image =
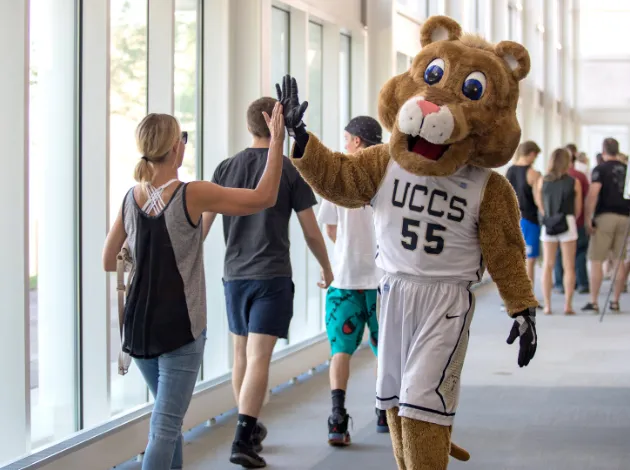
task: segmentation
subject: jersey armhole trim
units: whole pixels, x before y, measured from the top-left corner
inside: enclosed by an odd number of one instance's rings
[[[187,203],[186,198],[188,182],[183,184],[182,193],[182,201],[184,213],[189,224],[194,228],[198,228],[201,220],[202,220],[202,215],[200,215],[200,218],[196,225],[191,218],[187,207]]]
[[[374,207],[377,202],[377,199],[379,195],[381,189],[383,185],[389,171],[390,171],[391,167],[395,162],[393,158],[390,156],[389,160],[384,173],[376,189],[376,191],[373,197],[370,201],[370,207]]]

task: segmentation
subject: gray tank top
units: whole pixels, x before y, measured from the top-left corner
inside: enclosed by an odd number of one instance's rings
[[[571,215],[575,215],[575,181],[568,173],[557,180],[551,181],[543,180],[542,196],[545,215],[549,217],[558,214]]]
[[[179,348],[197,339],[206,327],[206,291],[203,261],[203,239],[200,221],[192,221],[186,207],[186,184],[179,184],[168,203],[164,204],[161,198],[161,191],[172,182],[158,188],[150,188],[149,199],[143,208],[139,207],[134,197],[133,187],[126,195],[123,205],[123,220],[131,255],[135,265],[135,274],[131,284],[125,307],[124,325],[125,331],[123,350],[133,357],[142,358],[152,358]]]

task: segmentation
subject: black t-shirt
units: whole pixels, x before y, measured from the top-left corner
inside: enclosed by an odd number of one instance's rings
[[[285,157],[276,206],[248,216],[223,216],[223,226],[226,249],[224,269],[224,280],[267,279],[278,277],[292,277],[290,258],[289,222],[293,210],[297,213],[310,208],[318,203],[311,188],[303,179],[289,159]],[[264,171],[266,165],[268,149],[248,148],[225,160],[216,169],[211,181],[225,187],[255,189]]]
[[[606,161],[595,167],[592,172],[592,183],[600,183],[601,187],[595,212],[595,215],[606,213],[613,213],[626,216],[630,215],[630,201],[623,198],[627,166],[620,161]]]

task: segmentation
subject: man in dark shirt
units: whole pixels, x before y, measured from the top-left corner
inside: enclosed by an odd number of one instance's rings
[[[593,169],[591,183],[586,201],[585,224],[587,230],[591,235],[591,240],[589,248],[589,258],[591,262],[591,278],[590,282],[591,300],[582,310],[599,312],[598,298],[603,276],[602,264],[611,253],[614,261],[624,258],[626,229],[630,220],[630,201],[623,197],[627,167],[617,159],[619,148],[618,142],[612,138],[608,138],[603,141],[602,163]],[[622,262],[614,291],[614,297],[609,306],[612,311],[619,311],[619,300],[625,281]]]
[[[579,294],[584,294],[589,293],[589,280],[586,259],[589,242],[589,238],[584,225],[584,210],[576,220],[578,232],[576,252],[575,268],[576,272],[576,288]],[[573,144],[567,144],[566,149],[571,153],[571,163],[568,172],[570,176],[580,182],[582,193],[582,203],[584,204],[588,193],[589,185],[588,179],[586,175],[576,169],[576,164],[578,157],[577,147]],[[557,291],[564,293],[563,282],[563,272],[561,250],[558,248],[554,273],[554,284]]]
[[[261,441],[266,437],[266,429],[257,419],[266,396],[270,361],[277,339],[287,337],[293,312],[294,288],[290,258],[289,221],[294,210],[297,214],[307,245],[320,264],[323,278],[317,285],[325,289],[334,280],[325,244],[313,208],[317,203],[314,193],[286,156],[276,206],[253,215],[245,216],[223,216],[223,226],[226,248],[223,278],[229,327],[233,335],[234,357],[232,377],[233,391],[239,410],[239,416],[235,439],[232,447],[231,462],[254,468],[264,466],[265,462],[258,454],[262,449]],[[247,111],[248,130],[253,136],[252,146],[225,160],[216,168],[213,178],[214,183],[227,187],[252,189],[256,187],[266,165],[270,134],[262,113],[271,114],[277,100],[265,97],[252,102]],[[217,214],[209,214],[204,217],[204,231],[208,231]]]

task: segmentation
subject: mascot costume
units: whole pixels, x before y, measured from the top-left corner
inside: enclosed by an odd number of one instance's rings
[[[390,143],[373,146],[349,156],[329,150],[314,136],[306,131],[302,118],[308,103],[299,103],[296,80],[285,76],[282,89],[277,87],[288,131],[296,140],[291,161],[317,193],[336,204],[350,208],[371,204],[374,210],[374,220],[378,250],[375,261],[386,273],[379,286],[379,347],[376,407],[387,411],[396,461],[400,470],[446,470],[449,454],[466,461],[467,452],[450,444],[451,430],[459,399],[460,377],[467,348],[475,301],[469,287],[480,280],[486,266],[514,322],[507,340],[510,345],[519,337],[518,365],[524,367],[534,356],[537,344],[535,324],[536,299],[525,266],[525,249],[519,223],[520,215],[515,193],[506,178],[490,169],[507,164],[519,143],[520,130],[516,117],[519,83],[530,71],[529,52],[521,45],[507,40],[494,45],[475,35],[462,34],[459,24],[444,15],[428,18],[421,30],[422,50],[415,58],[410,70],[387,81],[379,95],[379,119],[391,133]]]

